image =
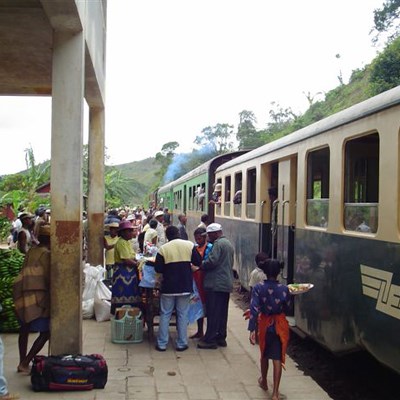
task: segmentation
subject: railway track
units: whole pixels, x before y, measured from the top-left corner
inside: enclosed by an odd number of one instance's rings
[[[400,376],[379,363],[366,352],[359,352],[338,357],[322,347],[312,340],[307,338],[303,339],[292,331],[287,353],[298,365],[299,369],[303,371],[305,375],[311,376],[334,400],[400,400]],[[240,284],[237,282],[232,298],[244,311],[249,305],[249,293],[240,291]]]

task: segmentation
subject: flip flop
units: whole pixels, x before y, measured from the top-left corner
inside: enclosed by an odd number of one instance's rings
[[[263,383],[263,381],[261,377],[259,377],[258,382],[259,387],[265,391],[268,391],[268,386],[267,382]]]

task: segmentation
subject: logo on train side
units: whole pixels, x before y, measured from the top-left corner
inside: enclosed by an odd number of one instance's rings
[[[400,286],[391,284],[393,273],[374,268],[364,265],[360,265],[360,269],[361,273],[363,294],[377,300],[376,305],[376,310],[382,312],[395,318],[400,319]]]

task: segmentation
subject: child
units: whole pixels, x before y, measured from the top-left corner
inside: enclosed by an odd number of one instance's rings
[[[271,400],[279,400],[279,386],[285,359],[285,355],[289,337],[289,326],[285,316],[289,306],[291,297],[289,293],[288,287],[278,282],[277,277],[280,273],[281,265],[278,260],[272,259],[259,262],[258,266],[263,270],[267,277],[263,283],[259,283],[255,285],[252,292],[250,310],[250,316],[248,328],[250,332],[250,341],[253,346],[256,342],[256,324],[257,318],[259,325],[258,330],[259,342],[261,354],[260,364],[261,376],[258,381],[260,387],[266,391],[268,390],[267,377],[269,363],[269,359],[272,359],[273,365],[273,390]]]
[[[252,289],[257,283],[261,283],[265,280],[267,279],[267,278],[263,270],[259,267],[259,263],[264,262],[268,259],[268,255],[264,252],[260,252],[255,256],[255,260],[256,266],[252,271],[250,275],[249,283],[250,289],[250,295],[252,291]]]
[[[270,258],[268,256],[265,252],[260,252],[255,256],[255,260],[256,266],[252,271],[250,275],[249,283],[250,291],[250,296],[252,293],[253,288],[256,284],[260,283],[263,283],[267,278],[264,272],[259,266],[260,263],[263,263]],[[245,314],[244,315],[248,320],[250,316],[250,310],[246,310]],[[255,326],[255,330],[257,333],[258,329],[258,322],[256,319]],[[258,338],[257,334],[255,338],[255,344],[259,344]]]
[[[112,278],[115,261],[114,254],[114,249],[115,245],[119,238],[118,235],[118,231],[119,223],[113,222],[108,224],[109,234],[104,237],[105,259],[107,275],[107,280]]]

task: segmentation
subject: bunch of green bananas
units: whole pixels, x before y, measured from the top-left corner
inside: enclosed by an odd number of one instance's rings
[[[9,276],[17,276],[21,269],[24,258],[24,256],[19,250],[15,249],[10,250],[8,249],[0,249],[0,277]]]
[[[17,332],[19,329],[19,323],[16,317],[14,305],[12,297],[13,283],[16,277],[21,270],[24,258],[23,254],[17,250],[0,249],[0,302],[3,309],[0,315],[0,332]]]
[[[3,304],[4,299],[12,298],[13,283],[15,278],[16,277],[10,276],[0,276],[0,303]]]
[[[13,299],[10,297],[1,301],[3,309],[0,315],[0,332],[17,332],[19,329],[19,323],[16,317],[14,304]]]

